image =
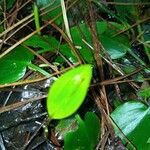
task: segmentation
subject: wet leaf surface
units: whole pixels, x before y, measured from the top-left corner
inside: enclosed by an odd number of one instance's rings
[[[13,51],[12,51],[4,57],[0,59],[0,66],[1,70],[0,77],[0,84],[4,84],[13,82],[18,80],[22,78],[24,75],[25,74],[27,65],[30,63],[33,58],[33,56],[31,52],[30,52],[25,48],[21,46],[16,47],[18,48],[13,49]]]
[[[51,142],[45,138],[41,136],[36,136],[38,137],[35,137],[33,141],[31,143],[26,149],[29,150],[35,150],[33,149],[40,150],[55,150],[56,149],[55,146],[53,146]]]
[[[46,112],[44,105],[40,101],[36,101],[32,103],[29,103],[23,106],[16,109],[13,109],[10,111],[0,114],[0,134],[2,137],[1,144],[2,142],[4,143],[4,147],[9,150],[15,149],[19,149],[23,148],[30,139],[39,128],[40,127],[42,122],[45,118],[47,113]],[[47,84],[49,84],[48,87],[49,87],[52,81],[48,81],[53,79],[49,79],[47,80],[42,82],[38,84],[29,85],[25,85],[25,86],[12,89],[14,91],[10,91],[6,89],[1,91],[0,94],[0,99],[3,99],[0,103],[1,106],[6,104],[9,105],[20,101],[27,101],[32,98],[42,96],[46,92],[42,92],[41,89],[47,91],[46,88],[47,88]],[[46,141],[43,135],[39,135],[42,137],[38,140],[38,143],[33,143],[31,142],[26,146],[35,147],[39,149],[38,147],[45,142],[44,147],[48,147],[52,144],[44,141]],[[35,138],[36,140],[36,135]]]
[[[149,130],[150,124],[150,108],[143,104],[144,103],[133,101],[131,101],[119,106],[116,110],[115,109],[111,115],[111,116],[117,125],[127,137],[133,144],[138,150],[146,150],[150,149],[150,144],[149,140],[150,136]],[[116,128],[116,132],[119,136],[125,143],[125,140],[117,129]]]

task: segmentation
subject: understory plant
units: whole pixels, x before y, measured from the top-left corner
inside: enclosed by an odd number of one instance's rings
[[[26,8],[19,7],[19,2],[15,0],[9,1],[5,1],[1,0],[0,15],[0,46],[1,50],[0,61],[0,88],[4,91],[11,91],[20,85],[36,83],[55,77],[54,83],[48,89],[44,88],[40,91],[46,91],[46,106],[43,104],[47,112],[48,126],[50,129],[52,123],[54,127],[62,136],[62,142],[56,138],[64,150],[91,150],[100,148],[109,147],[111,142],[113,146],[118,144],[114,143],[117,135],[127,149],[150,150],[150,135],[149,131],[150,123],[150,95],[149,78],[150,70],[149,66],[150,58],[150,44],[149,46],[150,36],[149,31],[150,29],[148,12],[150,3],[146,0],[133,0],[129,1],[121,0],[106,1],[92,0],[79,1],[67,0],[38,0],[25,4]],[[18,14],[11,19],[8,19],[13,11]],[[29,15],[25,17],[24,8]],[[7,111],[7,106],[1,107]],[[51,141],[52,139],[47,136],[46,138]],[[24,33],[19,35],[18,31]],[[21,107],[16,104],[15,107]],[[21,21],[17,22],[21,17]],[[18,10],[14,11],[15,7]]]

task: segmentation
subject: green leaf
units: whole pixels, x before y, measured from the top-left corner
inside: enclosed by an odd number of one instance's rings
[[[0,9],[1,7],[0,13],[0,19],[3,19],[2,18],[1,14],[2,16],[3,14],[3,9],[6,8],[4,9],[8,10],[12,9],[16,2],[16,0],[5,0],[5,3],[4,0],[0,0]],[[0,22],[3,21],[1,20],[0,20]],[[5,4],[5,5],[4,6],[4,4]],[[0,23],[0,24],[1,24],[1,23]]]
[[[38,6],[40,7],[44,7],[51,3],[53,1],[51,0],[36,0]]]
[[[101,42],[102,42],[102,44],[109,54],[112,59],[117,59],[123,57],[126,53],[127,51],[131,51],[128,38],[122,35],[117,36],[113,37],[114,35],[115,34],[122,29],[124,29],[124,26],[120,24],[113,22],[109,22],[109,24],[108,24],[105,22],[97,22],[96,24],[97,28],[97,32]],[[71,28],[71,32],[73,41],[76,46],[81,46],[81,50],[80,48],[79,51],[84,60],[89,63],[93,63],[94,60],[93,53],[89,47],[84,43],[82,39],[86,40],[91,46],[93,46],[92,41],[92,37],[89,29],[87,25],[85,23],[80,25],[78,26],[80,27],[76,26]]]
[[[133,3],[133,4],[134,5],[115,5],[115,7],[118,13],[118,15],[123,21],[127,21],[127,18],[133,19],[132,20],[137,18],[139,14],[139,6],[135,5],[134,4],[134,3],[140,3],[138,4],[140,5],[141,0],[129,0],[131,1],[127,0],[114,0],[114,2],[125,3]]]
[[[12,8],[16,1],[17,0],[6,0],[6,6],[7,10]]]
[[[128,74],[136,70],[136,67],[133,65],[129,64],[125,64],[123,68],[122,68],[125,73]]]
[[[92,37],[89,29],[87,25],[88,24],[83,23],[78,26],[72,27],[70,30],[74,44],[77,46],[82,47],[77,50],[80,52],[80,53],[83,59],[88,63],[92,64],[94,61],[93,52],[91,50],[82,40],[83,39],[91,45],[92,45]],[[106,22],[97,22],[96,24],[98,32],[98,34],[102,34],[107,29],[107,25]]]
[[[77,130],[78,127],[76,119],[74,116],[69,117],[64,119],[61,119],[55,128],[55,132],[59,134],[60,136],[64,138],[65,134],[68,134],[66,133],[71,132]]]
[[[0,32],[1,34],[4,30],[4,29],[3,25],[0,25]],[[0,19],[0,21],[1,21],[1,20]]]
[[[64,149],[67,150],[85,150],[93,150],[97,143],[98,143],[100,128],[100,122],[98,118],[94,113],[88,112],[85,116],[85,121],[81,120],[82,119],[78,116],[76,117],[78,122],[78,129],[75,131],[69,133],[65,135],[64,142]]]
[[[83,41],[81,40],[83,39],[87,41],[88,42],[90,41],[89,45],[90,44],[91,44],[92,39],[90,31],[87,24],[85,23],[81,24],[79,26],[75,26],[70,29],[72,36],[72,38],[75,44],[79,46],[80,45],[85,45]],[[107,28],[107,23],[105,22],[96,22],[97,30],[98,34],[101,34],[105,32]]]
[[[120,24],[116,22],[108,22],[107,24],[107,28],[104,33],[101,34],[107,34],[107,35],[112,37],[114,36],[117,37],[115,35],[119,32],[123,30],[127,30],[125,29],[129,26],[122,24]],[[124,34],[120,34],[117,36],[119,40],[121,36],[121,38],[124,37],[122,38],[126,37],[122,35]],[[128,42],[127,38],[126,40],[125,38],[125,42]]]
[[[77,59],[74,54],[72,50],[68,44],[64,44],[60,46],[60,50],[61,54],[65,56],[70,62],[75,63],[77,62]],[[84,60],[90,64],[92,64],[94,60],[93,59],[93,55],[91,50],[89,50],[89,48],[83,46],[79,48],[78,49],[79,53],[80,53]]]
[[[80,49],[78,49],[78,50],[80,54],[84,60],[86,62],[90,64],[93,64],[94,62],[94,60],[93,53],[90,49],[83,46],[82,45]]]
[[[70,30],[72,37],[73,41],[75,45],[76,46],[81,47],[78,50],[80,53],[82,57],[87,63],[92,64],[94,60],[93,54],[92,53],[88,46],[82,41],[82,39],[86,40],[90,45],[92,41],[90,32],[89,31],[88,26],[85,24],[80,24],[79,27],[77,26],[71,28]]]
[[[41,53],[49,51],[55,51],[57,48],[59,44],[59,42],[53,37],[48,36],[44,35],[43,37],[38,35],[34,35],[23,43],[28,46],[30,46],[35,48],[39,48],[38,54],[39,53]]]
[[[72,50],[68,44],[63,44],[59,46],[59,53],[61,53],[61,55],[62,55],[68,60],[72,63],[74,64],[77,63],[78,60],[77,59],[75,56],[75,55]],[[62,58],[59,54],[55,59],[54,61],[61,64],[65,63],[67,62],[63,59],[65,58]]]
[[[4,84],[13,82],[18,80],[22,78],[24,75],[26,71],[26,66],[30,63],[33,58],[33,56],[31,52],[30,52],[25,48],[21,46],[16,47],[18,48],[13,49],[13,51],[12,51],[1,59],[0,60],[0,66],[1,70],[0,77],[0,84]]]
[[[115,37],[111,37],[103,35],[101,37],[101,41],[104,47],[107,51],[112,59],[116,59],[120,58],[124,56],[129,49],[130,51],[130,49],[124,42],[119,40]]]
[[[125,29],[125,26],[121,24],[119,24],[115,22],[109,22],[109,25],[108,23],[106,31],[102,34],[100,35],[100,39],[102,44],[112,59],[116,59],[121,58],[128,52],[126,51],[131,51],[130,44],[128,37],[124,35],[120,35],[120,34],[116,36],[114,35],[120,31]]]
[[[77,62],[77,59],[73,53],[69,45],[68,44],[64,44],[60,46],[60,53],[67,58],[70,62],[75,63]]]
[[[37,4],[40,8],[48,6],[45,10],[45,11],[49,11],[49,12],[42,16],[42,19],[47,20],[53,19],[58,16],[58,15],[62,13],[61,5],[60,4],[60,0],[54,0],[56,1],[52,0],[36,0]],[[55,22],[58,26],[59,25],[63,22],[63,18],[62,15],[56,19]]]
[[[133,144],[138,150],[149,150],[150,148],[150,134],[149,130],[150,124],[150,107],[148,107],[142,103],[140,102],[130,101],[118,107],[111,115],[112,118],[125,135]],[[125,141],[120,132],[116,129],[116,134],[121,137],[121,138],[125,143]]]
[[[139,91],[138,94],[143,97],[146,98],[150,98],[150,87],[146,88],[145,88]]]
[[[73,69],[65,73],[56,80],[50,89],[48,94],[47,105],[47,109],[49,117],[53,119],[61,119],[69,116],[72,114],[79,108],[83,101],[87,93],[88,88],[90,84],[90,82],[92,75],[92,69],[90,65],[82,65],[78,67]]]
[[[142,27],[142,29],[144,33],[143,32],[144,41],[147,42],[145,41],[150,41],[150,32],[149,34],[150,27],[148,23],[146,25],[145,23]],[[148,46],[147,45],[147,47],[148,47]]]

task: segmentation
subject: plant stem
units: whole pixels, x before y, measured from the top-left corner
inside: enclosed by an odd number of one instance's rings
[[[66,32],[70,40],[71,42],[72,40],[72,38],[70,32],[68,20],[66,10],[65,4],[64,0],[61,0],[61,4],[63,17],[65,26]]]
[[[31,63],[27,66],[31,69],[37,71],[46,76],[48,77],[52,76],[50,74],[41,68]]]
[[[37,33],[40,35],[41,35],[41,31],[38,29],[40,29],[40,25],[39,16],[39,10],[37,5],[36,4],[35,2],[34,5],[34,16],[35,22],[36,30],[39,30]]]

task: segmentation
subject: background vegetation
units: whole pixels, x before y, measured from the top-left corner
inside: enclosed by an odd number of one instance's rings
[[[111,1],[103,0],[35,0],[37,1],[30,0],[26,1],[22,0],[0,0],[0,86],[0,149],[64,149],[73,150],[77,149],[81,150],[104,149],[127,149],[150,150],[150,135],[149,131],[150,121],[150,94],[149,79],[150,70],[149,66],[150,58],[150,15],[149,0],[115,0]]]

